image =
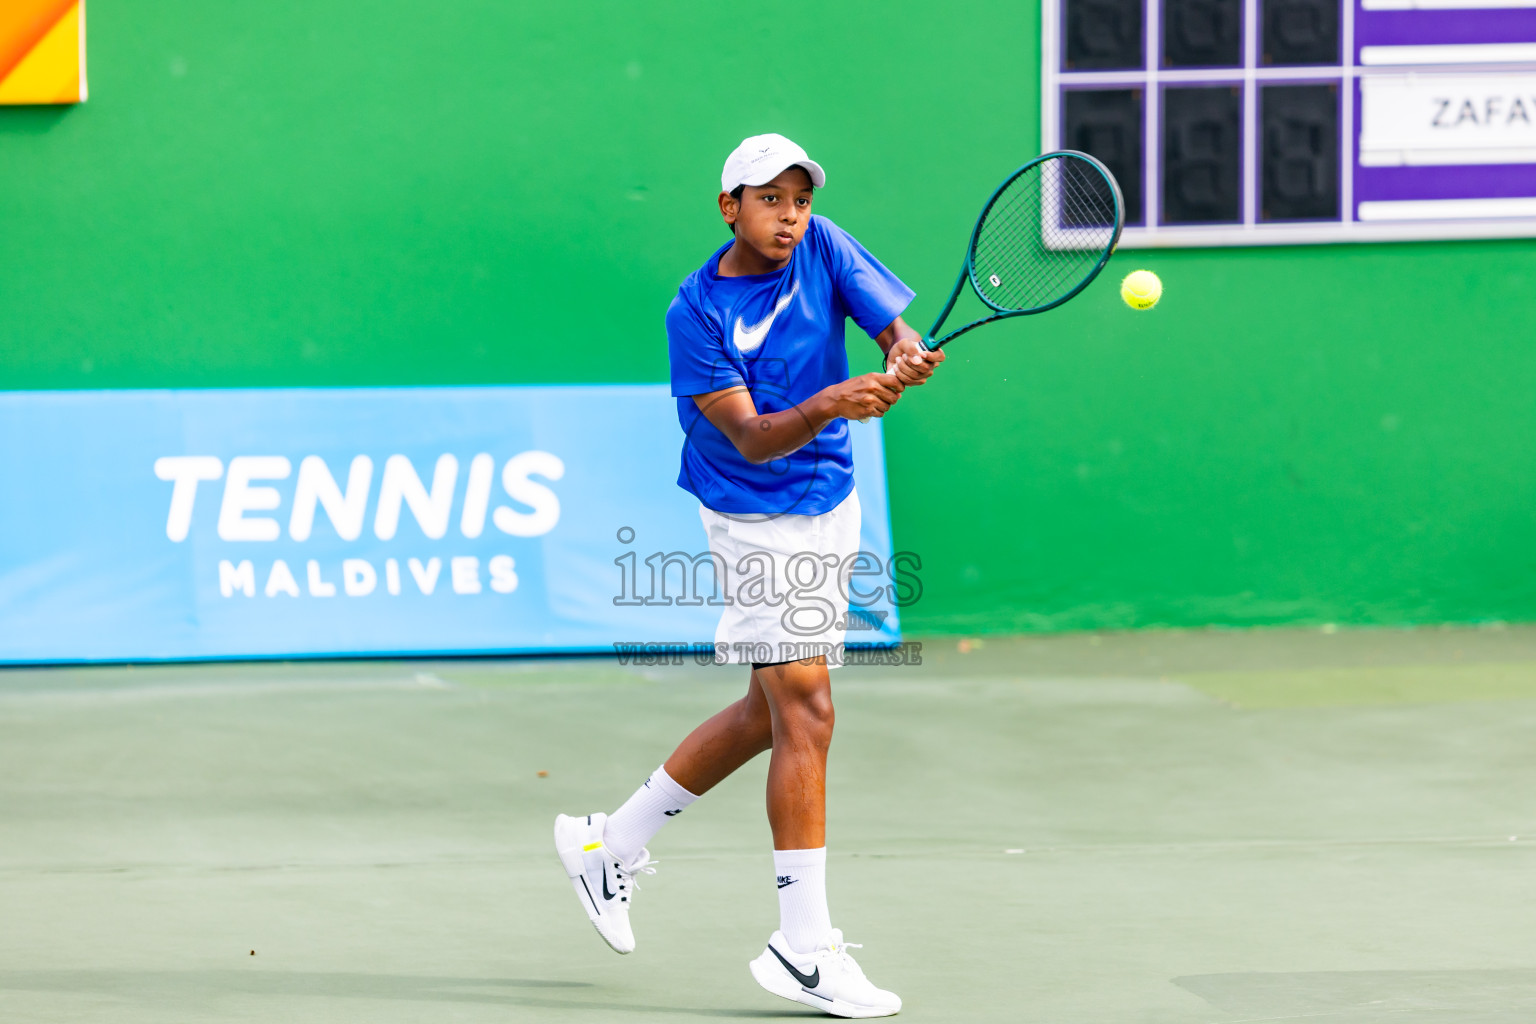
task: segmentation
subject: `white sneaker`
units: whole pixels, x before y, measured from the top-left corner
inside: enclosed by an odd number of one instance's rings
[[[624,864],[603,846],[602,837],[607,816],[601,812],[582,817],[557,816],[553,833],[557,852],[579,900],[598,933],[617,953],[626,954],[634,951],[635,941],[629,918],[632,896],[637,887],[634,876],[639,873],[655,874],[647,849],[642,849],[630,863]]]
[[[790,948],[779,930],[772,935],[763,954],[748,965],[760,985],[771,993],[821,1010],[829,1015],[851,1018],[868,1018],[894,1015],[900,1011],[902,1003],[899,997],[870,983],[847,949],[860,947],[856,944],[844,944],[840,929],[833,929],[826,940],[812,954],[797,954]]]

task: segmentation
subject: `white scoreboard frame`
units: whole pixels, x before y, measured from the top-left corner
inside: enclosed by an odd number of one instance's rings
[[[1041,139],[1043,152],[1061,149],[1061,91],[1064,84],[1137,86],[1144,89],[1143,141],[1145,226],[1126,226],[1119,245],[1123,248],[1208,247],[1425,240],[1487,239],[1536,237],[1536,215],[1362,221],[1356,218],[1353,173],[1359,136],[1355,83],[1370,76],[1488,71],[1488,63],[1472,60],[1453,65],[1443,61],[1414,66],[1395,61],[1362,68],[1355,63],[1355,0],[1341,0],[1340,65],[1281,67],[1258,67],[1258,0],[1243,0],[1244,67],[1231,69],[1170,69],[1160,68],[1161,0],[1144,0],[1145,66],[1141,70],[1068,72],[1061,71],[1063,0],[1041,0]],[[1160,86],[1182,82],[1210,83],[1214,78],[1243,84],[1242,223],[1186,226],[1160,224]],[[1340,221],[1321,222],[1265,223],[1257,218],[1258,84],[1291,81],[1312,83],[1336,79],[1340,82]],[[1536,0],[1364,0],[1366,9],[1534,7]],[[1536,60],[1499,61],[1505,70],[1536,71]],[[1465,212],[1488,212],[1483,200],[1466,200]],[[1499,203],[1505,209],[1518,208],[1519,200]]]

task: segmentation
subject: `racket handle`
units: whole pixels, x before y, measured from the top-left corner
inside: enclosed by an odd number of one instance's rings
[[[933,339],[919,337],[919,341],[927,351],[935,351],[940,347],[931,340]],[[871,417],[860,417],[857,422],[864,423],[868,423]],[[892,372],[887,365],[884,372]]]

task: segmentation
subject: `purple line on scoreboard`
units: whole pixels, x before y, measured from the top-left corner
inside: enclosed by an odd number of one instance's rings
[[[1362,167],[1357,164],[1355,171],[1354,196],[1356,201],[1380,201],[1436,199],[1510,198],[1536,197],[1536,165],[1526,164],[1453,166]]]
[[[1453,45],[1536,42],[1536,9],[1461,10],[1357,11],[1355,29],[1356,46],[1409,45]]]

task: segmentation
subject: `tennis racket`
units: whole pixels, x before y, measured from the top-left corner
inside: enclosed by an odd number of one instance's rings
[[[1013,317],[1040,313],[1055,308],[1077,295],[1099,274],[1116,248],[1123,227],[1124,201],[1114,175],[1096,158],[1077,151],[1058,151],[1037,157],[1008,176],[990,197],[976,222],[962,267],[947,303],[922,342],[931,351],[980,326]],[[987,313],[944,334],[939,333],[968,282],[987,309]]]

